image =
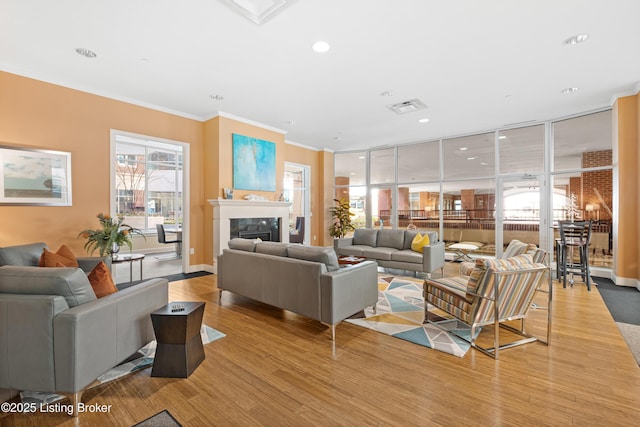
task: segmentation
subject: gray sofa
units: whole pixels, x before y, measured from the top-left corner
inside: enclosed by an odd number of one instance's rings
[[[438,241],[436,232],[415,230],[385,229],[355,229],[353,237],[334,239],[335,250],[339,256],[351,256],[362,257],[376,261],[382,267],[421,272],[429,274],[439,268],[444,275],[445,255],[445,246],[443,242]],[[430,244],[423,247],[422,253],[411,250],[412,241],[418,232],[429,235]]]
[[[376,263],[367,261],[357,265],[340,267],[333,248],[316,247],[275,242],[263,242],[247,239],[231,239],[229,246],[218,258],[218,287],[221,291],[226,290],[264,303],[300,314],[322,322],[331,328],[331,339],[335,341],[335,328],[338,323],[368,306],[375,306],[378,298],[377,271]]]
[[[102,374],[122,362],[155,338],[149,314],[168,303],[168,283],[166,279],[152,279],[137,285],[97,299],[86,275],[100,259],[81,259],[78,263],[89,271],[78,268],[47,268],[36,266],[45,243],[0,248],[0,379],[0,395],[6,398],[22,390],[58,393],[70,397],[76,409],[84,390]]]

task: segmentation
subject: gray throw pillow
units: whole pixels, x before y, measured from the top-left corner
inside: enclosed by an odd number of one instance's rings
[[[305,260],[315,262],[323,263],[327,266],[327,271],[337,271],[339,267],[337,256],[333,248],[327,247],[308,246],[298,245],[291,245],[288,249],[288,254],[289,258]]]

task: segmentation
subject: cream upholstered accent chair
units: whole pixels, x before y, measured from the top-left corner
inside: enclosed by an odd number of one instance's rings
[[[549,346],[551,330],[551,298],[552,294],[550,268],[543,264],[534,262],[532,255],[524,254],[506,259],[478,259],[469,277],[463,276],[434,279],[425,279],[424,286],[425,308],[425,322],[428,321],[427,302],[470,327],[470,339],[460,336],[458,337],[470,342],[471,346],[498,360],[499,350],[540,340]],[[529,334],[525,331],[525,320],[530,310],[536,306],[533,302],[534,297],[538,291],[547,292],[547,335],[545,340]],[[480,327],[493,325],[494,333],[494,346],[489,348],[478,345],[476,340]],[[500,327],[522,336],[521,340],[500,345]],[[520,320],[520,328],[503,323],[511,320]]]
[[[500,259],[505,259],[517,256],[523,254],[529,254],[533,256],[534,262],[543,262],[544,251],[539,251],[535,244],[530,244],[514,239],[509,244]],[[475,262],[471,261],[472,262],[461,262],[459,273],[463,276],[470,276],[471,273],[475,266]]]

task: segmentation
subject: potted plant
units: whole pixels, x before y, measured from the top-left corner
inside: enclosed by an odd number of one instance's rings
[[[332,215],[333,221],[329,229],[330,235],[336,238],[340,238],[345,237],[348,232],[354,230],[355,228],[352,223],[351,217],[355,215],[350,210],[350,205],[348,200],[343,198],[341,199],[334,199],[337,205],[329,209]]]
[[[123,223],[124,218],[120,216],[117,219],[101,213],[97,215],[100,225],[100,229],[94,230],[87,229],[80,232],[78,236],[87,239],[84,247],[87,252],[91,254],[97,250],[102,257],[109,255],[114,256],[117,254],[121,246],[125,243],[130,249],[132,248],[131,235],[136,234],[142,235],[142,231]]]

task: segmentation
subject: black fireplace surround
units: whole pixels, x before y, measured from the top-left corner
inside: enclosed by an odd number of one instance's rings
[[[230,218],[230,238],[248,238],[250,239],[259,238],[263,241],[271,241],[280,242],[280,227],[281,218],[272,217],[270,218]]]

